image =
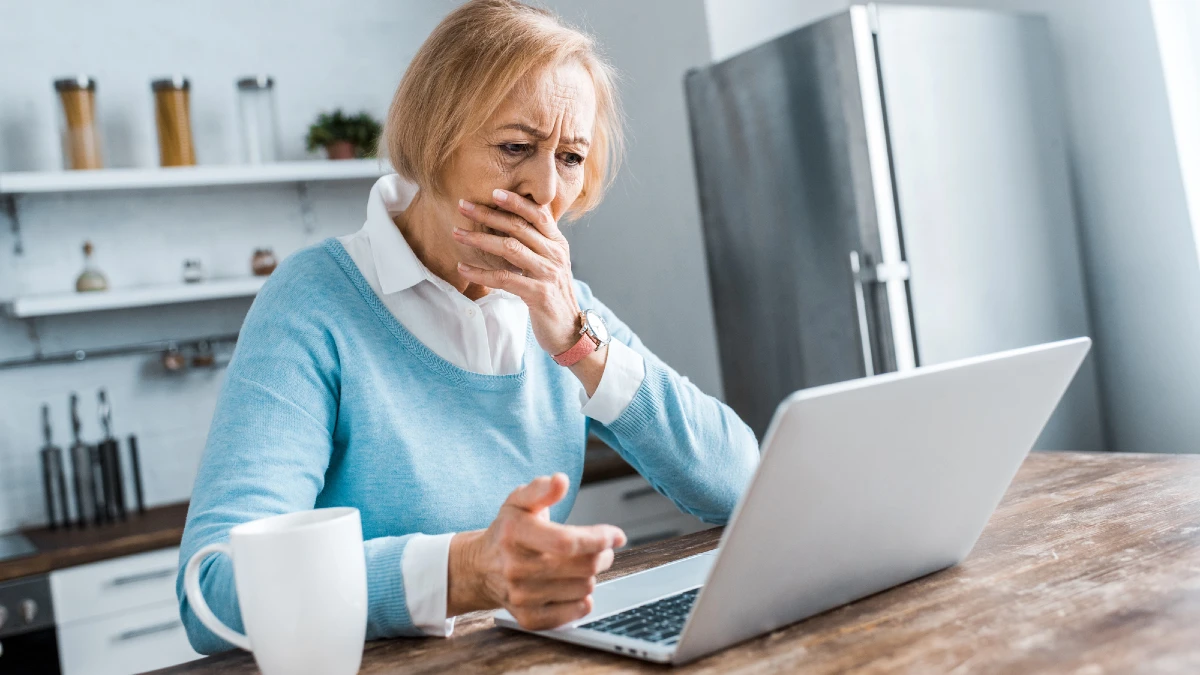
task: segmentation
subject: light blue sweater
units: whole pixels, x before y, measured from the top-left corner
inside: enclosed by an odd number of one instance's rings
[[[643,355],[647,371],[643,383],[624,413],[610,425],[601,425],[580,414],[579,382],[541,350],[530,332],[521,373],[498,376],[467,372],[444,360],[415,339],[383,306],[340,243],[333,239],[290,256],[270,277],[249,311],[220,397],[197,477],[182,542],[177,590],[182,618],[193,648],[208,654],[233,648],[207,630],[191,611],[182,585],[182,565],[201,546],[226,539],[232,526],[258,518],[317,507],[353,506],[361,511],[369,587],[368,638],[419,634],[411,622],[401,572],[405,545],[413,533],[432,534],[486,528],[511,490],[535,477],[561,471],[571,478],[570,494],[550,510],[553,520],[563,522],[572,508],[582,473],[585,442],[589,429],[610,445],[681,509],[712,523],[724,523],[756,466],[759,451],[753,433],[729,408],[701,391],[662,362],[579,281],[575,289],[581,307],[599,310],[614,336]],[[201,586],[210,608],[230,627],[242,631],[230,559],[211,555],[201,568]]]

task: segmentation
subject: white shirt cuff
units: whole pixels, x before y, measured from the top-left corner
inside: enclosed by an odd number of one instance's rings
[[[429,636],[448,637],[454,630],[454,617],[447,618],[448,564],[450,542],[455,533],[436,535],[414,535],[406,544],[402,558],[402,576],[409,613],[414,626]]]
[[[612,339],[608,346],[605,368],[600,381],[592,397],[588,397],[584,389],[580,388],[580,398],[583,414],[605,425],[611,424],[623,413],[635,396],[645,377],[645,360],[638,352],[621,342]]]

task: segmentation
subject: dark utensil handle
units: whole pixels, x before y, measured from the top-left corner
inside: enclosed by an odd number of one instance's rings
[[[117,484],[116,474],[117,470],[114,461],[116,452],[111,446],[110,440],[105,439],[98,444],[102,465],[105,495],[106,518],[107,522],[115,522],[119,516],[118,499],[116,490]]]
[[[50,456],[50,449],[47,448],[42,450],[40,455],[48,525],[51,530],[56,530],[58,526],[55,509],[54,489],[52,459]]]
[[[103,443],[104,450],[108,466],[112,500],[110,504],[110,513],[114,514],[116,518],[122,521],[126,519],[125,501],[123,491],[124,483],[121,468],[119,445],[115,439],[107,438]]]
[[[94,508],[94,522],[98,525],[104,523],[107,518],[107,497],[105,483],[104,461],[99,446],[89,445],[88,450],[90,459]]]
[[[57,447],[53,447],[53,452],[56,468],[55,473],[55,477],[58,487],[58,493],[61,504],[60,518],[64,527],[69,527],[70,521],[70,515],[66,482],[66,472],[61,450]]]
[[[134,486],[137,510],[140,515],[145,512],[143,489],[140,466],[140,460],[136,435],[129,435],[129,446],[132,478]]]
[[[71,455],[75,500],[77,511],[77,523],[80,528],[86,527],[89,515],[89,507],[93,502],[90,488],[92,484],[92,470],[87,446],[77,443],[71,447]]]

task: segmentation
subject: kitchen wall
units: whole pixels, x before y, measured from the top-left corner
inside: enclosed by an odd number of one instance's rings
[[[148,83],[154,76],[181,71],[193,78],[192,115],[200,164],[234,163],[238,156],[234,79],[251,72],[275,75],[285,159],[303,159],[303,133],[318,111],[336,106],[383,115],[396,83],[420,42],[455,2],[362,0],[336,5],[309,0],[235,3],[229,0],[136,4],[107,0],[83,3],[51,0],[37,3],[0,3],[0,62],[16,64],[0,77],[0,170],[52,170],[60,166],[53,78],[82,71],[95,76],[108,166],[152,166],[158,163]],[[628,164],[604,206],[568,230],[579,276],[670,363],[707,391],[720,394],[720,381],[682,92],[682,72],[709,59],[702,6],[685,0],[657,3],[620,0],[595,9],[564,0],[550,4],[594,33],[620,71],[631,139]],[[82,263],[79,247],[85,238],[96,243],[98,264],[114,286],[176,282],[183,258],[200,257],[213,277],[245,274],[253,248],[270,245],[282,256],[315,241],[359,228],[370,181],[312,185],[313,221],[306,224],[294,185],[20,197],[17,204],[23,255],[13,254],[18,235],[0,213],[0,296],[70,290]],[[43,519],[36,449],[41,445],[39,410],[42,401],[53,405],[55,441],[69,444],[66,401],[71,390],[81,393],[84,438],[97,439],[95,390],[107,386],[113,402],[115,433],[140,435],[148,502],[163,503],[187,498],[224,373],[205,369],[167,376],[154,358],[137,356],[0,371],[0,532]],[[81,348],[237,331],[248,301],[217,301],[149,310],[134,310],[26,321],[0,317],[0,360]]]
[[[1183,0],[1151,0],[1151,7],[1163,69],[1175,138],[1193,232],[1197,234],[1200,227],[1200,129],[1195,122],[1200,116],[1200,4]],[[1200,237],[1195,237],[1199,249]]]
[[[606,201],[593,215],[568,228],[577,276],[589,282],[594,290],[657,354],[707,392],[721,397],[722,387],[683,86],[685,70],[709,63],[703,6],[693,0],[623,0],[594,3],[559,0],[547,4],[592,32],[621,75],[620,88],[626,113],[629,151],[625,166]]]
[[[1123,451],[1196,452],[1200,421],[1193,409],[1200,398],[1200,360],[1194,346],[1200,342],[1200,266],[1186,196],[1150,0],[928,0],[918,4],[967,6],[1042,13],[1048,17],[1062,76],[1078,217],[1090,295],[1096,357],[1105,403],[1110,448]],[[707,0],[711,45],[715,57],[722,58],[850,5],[849,0]]]
[[[842,11],[851,4],[850,0],[703,0],[709,27],[709,43],[713,60],[718,61],[779,36],[831,14]]]

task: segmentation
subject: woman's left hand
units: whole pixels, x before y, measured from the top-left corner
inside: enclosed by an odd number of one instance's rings
[[[466,280],[483,286],[505,290],[519,296],[528,305],[533,332],[540,346],[553,356],[571,349],[579,339],[579,306],[574,295],[568,243],[549,209],[515,193],[497,189],[492,193],[497,210],[460,199],[459,211],[470,220],[509,236],[456,229],[454,235],[457,241],[502,258],[516,269],[491,270],[459,263],[458,270]]]

